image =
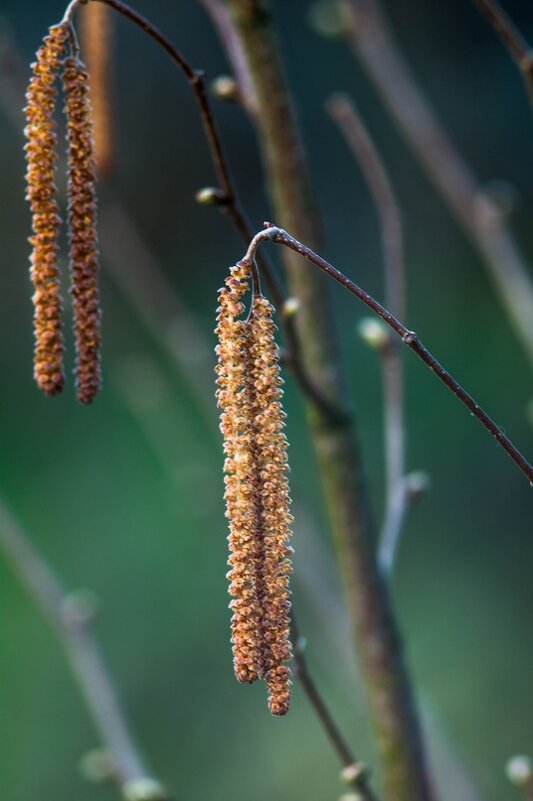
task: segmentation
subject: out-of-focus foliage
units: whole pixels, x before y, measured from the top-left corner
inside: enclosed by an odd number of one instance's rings
[[[233,680],[229,647],[220,445],[213,399],[206,389],[202,409],[186,381],[158,347],[103,266],[105,392],[90,409],[76,405],[72,382],[60,399],[39,396],[31,377],[31,316],[28,259],[29,214],[23,199],[22,137],[0,109],[1,362],[0,439],[1,488],[34,539],[71,588],[88,587],[97,592],[102,606],[97,628],[133,726],[152,766],[180,799],[316,801],[340,794],[336,762],[298,687],[289,717],[277,721],[267,713],[261,688],[240,686]],[[408,523],[393,586],[414,676],[487,799],[514,799],[502,770],[508,756],[531,749],[532,559],[530,489],[516,469],[479,426],[412,356],[408,353],[408,466],[429,472],[433,488]],[[322,106],[327,95],[338,88],[353,94],[386,159],[402,205],[406,235],[409,297],[408,323],[526,451],[533,447],[526,411],[532,388],[527,364],[478,259],[419,170],[350,54],[340,44],[319,39],[306,25],[307,2],[274,3],[325,224],[327,256],[379,298],[383,292],[377,219],[358,171]],[[119,159],[111,188],[212,347],[216,294],[229,264],[241,255],[242,245],[216,210],[194,205],[196,189],[214,180],[190,90],[162,52],[125,21],[117,19],[115,93]],[[532,117],[519,76],[497,39],[468,3],[389,3],[390,14],[421,81],[458,144],[484,181],[503,180],[517,200],[511,222],[533,262],[533,200]],[[4,796],[15,801],[114,798],[114,790],[87,785],[78,774],[79,757],[99,743],[56,640],[0,556],[0,687],[0,772]],[[373,760],[320,503],[300,398],[288,378],[287,405],[295,515],[295,600],[309,644],[309,661],[358,755]],[[383,478],[379,371],[374,358],[357,339],[356,324],[365,311],[337,287],[331,287],[356,405],[359,432],[378,521],[381,509]],[[158,1],[136,3],[213,78],[227,67],[208,20],[194,2],[175,4]],[[220,106],[217,115],[242,197],[258,227],[268,214],[253,134],[238,107]],[[47,27],[62,16],[62,2],[2,0],[1,14],[28,65]],[[533,39],[533,9],[517,0],[506,5],[526,35]],[[194,358],[199,342],[182,334],[179,347]],[[210,350],[193,368],[209,373],[213,360]]]

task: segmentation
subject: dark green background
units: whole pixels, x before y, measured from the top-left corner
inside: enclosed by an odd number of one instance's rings
[[[202,332],[208,348],[198,354],[198,337],[182,333],[178,344],[207,388],[201,403],[140,320],[102,263],[105,390],[91,409],[76,405],[71,381],[62,398],[48,400],[33,385],[30,289],[27,272],[29,217],[24,198],[21,134],[0,110],[1,365],[0,432],[1,492],[69,588],[90,587],[102,605],[96,627],[133,727],[152,767],[180,799],[283,801],[335,799],[342,791],[336,762],[298,686],[288,718],[276,720],[267,712],[263,686],[243,687],[233,680],[229,644],[220,444],[210,388],[215,300],[229,264],[242,255],[242,245],[217,211],[195,206],[193,192],[214,179],[190,90],[162,52],[124,20],[117,20],[115,88],[118,164],[111,188]],[[407,526],[394,581],[394,594],[413,673],[432,713],[487,801],[518,797],[502,775],[506,759],[515,752],[533,752],[531,491],[523,477],[479,425],[411,354],[406,354],[408,467],[428,471],[433,485]],[[421,172],[352,57],[341,44],[320,39],[307,25],[308,2],[274,2],[326,231],[325,255],[372,293],[382,296],[381,256],[377,218],[358,170],[322,106],[329,93],[341,89],[353,94],[385,157],[405,215],[410,325],[529,455],[533,447],[526,409],[532,394],[529,367],[480,262]],[[390,13],[418,76],[458,145],[484,182],[505,181],[516,200],[511,221],[527,255],[533,256],[533,122],[521,80],[497,39],[467,1],[389,3]],[[0,772],[3,796],[13,801],[115,798],[114,788],[90,786],[78,774],[79,757],[99,742],[57,642],[0,555]],[[295,601],[308,641],[308,658],[332,707],[359,756],[372,763],[373,757],[300,402],[291,380],[287,380],[287,405],[295,515]],[[377,521],[381,518],[383,475],[380,379],[376,359],[357,338],[356,324],[366,312],[357,302],[332,285],[337,320],[356,405],[358,425]],[[153,19],[211,77],[227,69],[211,25],[194,2],[139,2],[135,6]],[[257,227],[269,216],[253,133],[237,108],[223,106],[216,112],[242,197]],[[2,0],[0,10],[26,66],[48,26],[62,17],[63,3]],[[506,7],[533,41],[532,5],[515,0]],[[437,746],[443,798],[463,800]]]

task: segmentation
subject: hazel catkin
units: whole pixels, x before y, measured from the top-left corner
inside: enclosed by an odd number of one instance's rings
[[[73,302],[76,355],[76,383],[78,400],[83,403],[92,402],[100,387],[100,322],[101,316],[99,299],[98,276],[99,271],[96,226],[96,183],[88,73],[78,58],[70,57],[65,60],[62,78],[65,96],[65,110],[67,125],[68,155],[68,218],[70,249],[71,293]]]
[[[289,538],[292,520],[287,475],[287,443],[283,430],[285,416],[281,406],[282,382],[279,371],[279,353],[274,337],[273,306],[259,294],[254,297],[248,320],[238,319],[244,310],[241,298],[248,287],[249,265],[240,262],[232,271],[219,295],[218,323],[216,331],[218,335],[217,398],[220,409],[225,454],[226,513],[230,524],[230,593],[233,597],[232,642],[236,677],[243,682],[260,677],[266,681],[269,693],[269,708],[274,715],[284,715],[288,710],[290,698],[290,669],[285,663],[291,660],[289,578],[291,570]]]
[[[32,214],[31,259],[31,278],[33,283],[34,325],[35,344],[34,355],[34,376],[39,387],[46,395],[57,395],[64,387],[63,359],[64,349],[61,320],[61,299],[59,290],[58,237],[60,219],[55,187],[56,149],[57,140],[53,118],[56,98],[55,84],[66,47],[68,32],[67,25],[52,26],[38,51],[26,96],[27,103],[25,109],[26,120],[25,135],[27,139],[25,150],[27,163],[26,182],[26,197],[30,204]]]

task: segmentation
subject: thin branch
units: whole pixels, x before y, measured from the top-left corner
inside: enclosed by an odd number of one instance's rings
[[[168,797],[165,790],[149,773],[130,732],[121,707],[103,655],[89,628],[89,621],[69,601],[69,597],[56,576],[23,530],[4,500],[0,496],[0,545],[22,583],[55,630],[63,644],[73,672],[89,712],[111,758],[115,776],[122,794],[126,801],[131,798],[136,788],[146,790],[145,801],[165,801]]]
[[[248,243],[252,235],[252,231],[241,208],[205,87],[205,76],[203,71],[194,68],[168,38],[155,25],[134,9],[120,0],[89,0],[89,2],[102,2],[124,16],[140,28],[162,47],[184,74],[194,94],[198,107],[201,121],[220,188],[220,192],[216,196],[216,205],[227,214],[244,243]],[[288,364],[305,394],[323,413],[331,415],[337,421],[342,415],[342,411],[334,407],[329,400],[320,393],[308,375],[302,362],[296,328],[292,319],[282,319],[282,324],[286,338],[289,355]],[[280,308],[283,303],[282,294],[274,275],[270,269],[267,262],[263,261],[260,266],[276,306]],[[74,8],[81,0],[74,0]]]
[[[263,241],[271,241],[289,248],[298,253],[327,274],[359,299],[384,321],[387,325],[399,335],[403,343],[413,351],[470,411],[473,416],[477,418],[524,474],[533,486],[533,467],[501,429],[435,358],[420,340],[415,332],[410,330],[389,311],[371,296],[324,259],[283,230],[266,222],[267,227],[253,238],[243,261],[252,261],[259,244]]]
[[[380,155],[354,104],[345,95],[334,95],[327,101],[327,110],[340,128],[362,172],[379,215],[384,259],[385,285],[385,305],[401,320],[405,315],[405,276],[402,225],[399,207],[391,183]],[[384,532],[397,518],[397,506],[404,491],[405,453],[404,397],[403,384],[402,354],[397,340],[388,337],[384,346],[378,349],[382,370],[384,393],[385,431],[386,495]],[[400,503],[405,507],[405,498]]]
[[[362,462],[354,433],[346,423],[341,426],[309,409],[308,419],[333,540],[343,581],[354,638],[361,662],[365,694],[369,705],[389,801],[427,801],[431,796],[416,706],[387,589],[377,566],[368,495],[364,484]],[[245,53],[258,103],[258,112],[255,122],[271,198],[279,221],[302,240],[318,248],[321,237],[321,229],[300,134],[286,81],[268,0],[229,0],[228,6]],[[348,401],[334,318],[327,293],[318,276],[313,275],[296,255],[288,252],[284,257],[290,292],[302,304],[297,319],[304,362],[316,385],[338,406],[343,407]]]
[[[496,0],[472,0],[502,41],[522,75],[530,101],[533,105],[533,50],[504,10]]]
[[[533,285],[525,259],[507,226],[503,217],[461,156],[434,115],[429,103],[416,83],[410,69],[398,47],[378,0],[341,0],[345,12],[346,34],[355,52],[415,154],[461,226],[480,253],[511,321],[533,366]]]
[[[408,513],[416,502],[427,489],[429,482],[428,476],[422,472],[414,472],[405,476],[398,485],[387,514],[379,542],[378,561],[383,574],[387,576],[391,575],[396,561],[397,553],[403,527]]]
[[[357,792],[361,801],[378,801],[368,783],[368,772],[365,765],[357,760],[332,717],[309,671],[304,651],[305,643],[300,634],[293,613],[292,618],[292,637],[294,645],[294,661],[295,673],[310,703],[343,767],[342,776],[347,786]]]

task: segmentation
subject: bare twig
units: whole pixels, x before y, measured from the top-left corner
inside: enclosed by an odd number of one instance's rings
[[[422,472],[414,472],[405,475],[397,487],[389,508],[381,534],[379,544],[378,559],[380,567],[384,575],[391,576],[394,567],[403,527],[408,513],[414,504],[427,489],[429,482],[428,476]]]
[[[432,355],[420,340],[415,332],[410,330],[389,311],[371,296],[324,259],[283,230],[266,222],[266,228],[254,237],[243,260],[251,262],[261,241],[271,241],[289,248],[298,253],[327,274],[359,299],[384,321],[387,325],[399,335],[401,339],[436,375],[482,424],[515,463],[533,485],[533,467],[501,429],[451,375]]]
[[[218,207],[226,212],[243,242],[247,243],[251,239],[252,231],[240,204],[205,87],[205,77],[203,71],[194,68],[168,38],[146,18],[121,0],[88,0],[105,3],[139,27],[160,45],[184,74],[194,94],[220,189],[213,196]],[[288,364],[300,386],[311,402],[324,412],[336,419],[342,416],[342,411],[335,408],[310,379],[302,361],[296,327],[291,318],[282,318],[281,322],[286,337],[289,354]],[[267,262],[263,261],[260,266],[276,306],[280,308],[283,303],[282,294],[274,275]]]
[[[379,153],[354,104],[345,95],[335,95],[328,100],[327,109],[340,128],[361,169],[379,215],[384,259],[385,285],[385,304],[395,316],[401,319],[405,317],[405,276],[402,225],[399,207],[389,178]],[[405,470],[405,437],[402,353],[397,340],[387,336],[383,347],[378,349],[383,375],[385,426],[386,495],[384,532],[399,521],[397,511],[400,503],[403,512],[406,506],[404,474]],[[396,541],[400,529],[396,527]]]
[[[294,645],[294,660],[295,672],[310,703],[343,767],[342,777],[347,786],[357,792],[361,801],[378,801],[369,785],[367,767],[357,760],[332,717],[309,671],[305,654],[305,641],[301,638],[293,613],[292,618],[292,637]]]
[[[520,71],[526,87],[530,101],[533,105],[533,50],[504,10],[496,0],[473,0],[476,5],[500,38]]]
[[[435,117],[429,103],[416,83],[410,69],[397,45],[378,0],[341,0],[347,24],[347,36],[361,62],[415,154],[461,226],[480,252],[503,304],[532,364],[533,360],[533,285],[525,259],[507,226],[501,213],[479,183]]]
[[[134,742],[123,713],[103,655],[90,630],[89,621],[73,604],[56,576],[23,530],[4,500],[0,496],[0,545],[13,568],[33,599],[55,630],[63,644],[73,672],[90,714],[110,756],[115,777],[125,801],[131,801],[142,788],[146,801],[165,801],[168,797],[161,784],[151,777]]]

